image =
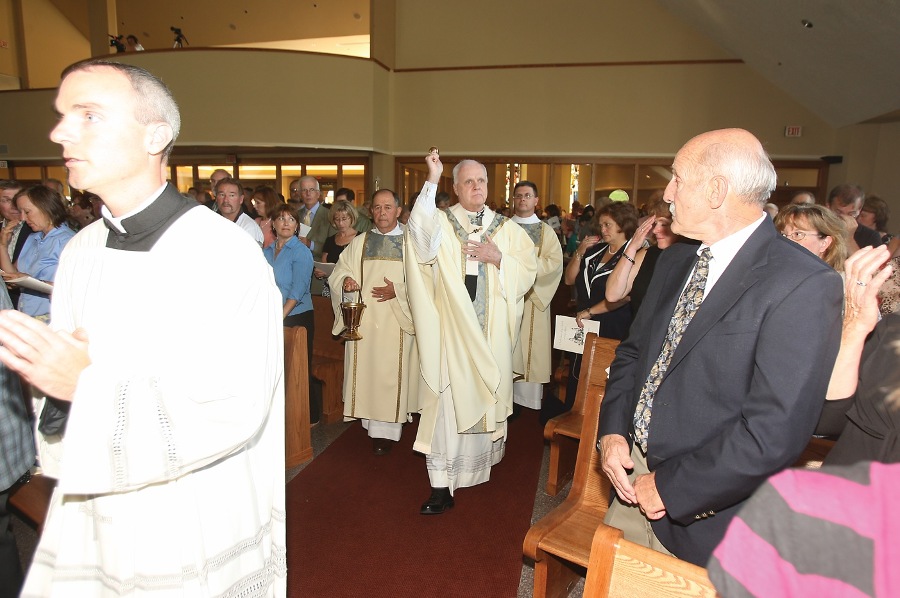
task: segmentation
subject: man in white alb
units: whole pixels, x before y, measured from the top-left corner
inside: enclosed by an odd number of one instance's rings
[[[131,65],[95,60],[77,63],[64,72],[55,105],[59,118],[50,138],[62,146],[71,185],[102,196],[104,218],[87,226],[70,241],[60,258],[51,307],[53,328],[13,310],[0,312],[0,359],[49,396],[71,402],[56,490],[22,596],[286,596],[283,349],[281,297],[261,250],[243,231],[178,192],[165,178],[166,162],[181,125],[178,107],[164,83],[145,70]],[[185,301],[204,307],[190,310]]]
[[[536,185],[523,179],[514,185],[512,220],[521,226],[533,241],[537,260],[537,274],[535,284],[525,297],[525,308],[519,341],[515,348],[513,367],[518,379],[514,384],[514,403],[540,411],[544,384],[551,380],[551,322],[550,305],[561,279],[563,268],[563,258],[561,245],[553,229],[537,217],[535,210],[540,201]]]

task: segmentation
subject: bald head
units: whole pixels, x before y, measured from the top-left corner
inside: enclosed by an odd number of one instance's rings
[[[710,177],[720,176],[725,178],[729,185],[729,192],[748,203],[757,205],[760,209],[764,207],[777,183],[775,169],[760,142],[754,135],[744,129],[723,129],[705,133],[694,138],[686,144],[685,148],[695,143],[697,147],[696,159],[699,167]]]
[[[740,129],[724,129],[705,133],[691,139],[678,153],[673,164],[673,177],[666,189],[664,199],[670,203],[673,216],[673,232],[711,244],[750,224],[762,215],[762,209],[776,184],[775,170],[758,139],[747,131]]]

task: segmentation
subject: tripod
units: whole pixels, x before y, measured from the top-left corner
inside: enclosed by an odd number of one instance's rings
[[[189,45],[187,38],[183,35],[182,31],[178,28],[170,27],[171,31],[175,34],[175,40],[174,38],[173,48],[182,48],[185,44]]]

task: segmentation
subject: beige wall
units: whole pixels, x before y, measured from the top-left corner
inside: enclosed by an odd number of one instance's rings
[[[4,76],[4,85],[1,89],[14,89],[19,87],[18,83],[14,83],[9,79],[17,79],[19,75],[19,68],[17,62],[19,44],[17,39],[15,14],[12,0],[0,0],[0,40],[7,42],[8,47],[0,50],[0,76]]]
[[[485,65],[507,65],[672,60],[725,59],[735,57],[688,27],[652,0],[456,0],[449,2],[434,0],[397,0],[397,69]]]
[[[22,0],[22,18],[25,31],[28,85],[32,89],[57,87],[60,72],[71,63],[91,56],[89,41],[47,0]]]
[[[445,153],[459,155],[671,156],[690,137],[706,130],[724,127],[745,127],[760,136],[773,156],[816,157],[827,154],[834,144],[834,130],[742,64],[500,69],[395,73],[395,99],[393,107],[395,130],[394,153],[415,155],[435,144]],[[804,137],[787,139],[782,135],[785,124],[804,124]]]

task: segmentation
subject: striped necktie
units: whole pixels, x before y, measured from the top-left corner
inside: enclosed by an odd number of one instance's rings
[[[709,271],[710,250],[707,246],[701,252],[692,276],[677,302],[661,351],[642,389],[633,419],[634,429],[634,440],[646,455],[653,399],[656,392],[665,375],[674,353],[687,327],[703,300],[704,291]]]

